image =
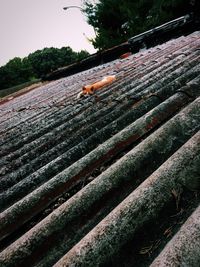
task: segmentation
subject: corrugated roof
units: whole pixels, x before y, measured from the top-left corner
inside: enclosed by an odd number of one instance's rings
[[[1,134],[0,148],[0,235],[1,241],[0,266],[85,266],[149,266],[152,262],[152,266],[197,266],[200,261],[198,249],[200,245],[199,234],[200,217],[198,208],[200,197],[199,191],[200,180],[200,32],[196,32],[143,51],[124,59],[119,59],[50,83],[11,100],[1,104],[0,130]],[[75,98],[83,85],[97,81],[104,76],[113,74],[117,77],[116,81],[100,90],[93,95],[80,99]]]

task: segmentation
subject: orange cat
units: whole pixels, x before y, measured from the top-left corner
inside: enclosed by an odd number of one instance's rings
[[[89,95],[94,93],[97,90],[103,87],[104,86],[109,84],[116,80],[116,76],[114,75],[110,75],[112,76],[107,76],[102,79],[102,80],[89,85],[83,86],[82,90],[83,91],[78,94],[77,98],[79,98],[85,95]]]

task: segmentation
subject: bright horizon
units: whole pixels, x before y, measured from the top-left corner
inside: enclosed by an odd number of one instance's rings
[[[79,0],[34,0],[36,1],[28,0],[0,0],[0,34],[1,38],[0,47],[0,66],[5,65],[10,60],[16,57],[24,58],[29,54],[47,47],[54,47],[59,48],[69,46],[75,51],[86,50],[90,53],[95,53],[96,50],[93,47],[91,43],[89,43],[88,38],[93,38],[95,35],[93,28],[87,24],[85,15],[77,8],[72,8],[68,10],[63,10],[63,7],[72,5],[81,6],[83,1]]]

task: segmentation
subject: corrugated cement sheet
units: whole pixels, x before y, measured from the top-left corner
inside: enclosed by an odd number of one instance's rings
[[[50,83],[1,104],[0,131],[1,135],[0,150],[0,266],[89,266],[151,266],[200,266],[200,213],[198,208],[200,197],[200,108],[200,31],[190,34],[138,53],[123,59],[119,59]],[[77,99],[77,95],[83,86],[99,80],[106,75],[116,75],[117,80],[88,97]]]

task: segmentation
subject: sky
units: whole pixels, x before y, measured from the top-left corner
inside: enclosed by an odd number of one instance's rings
[[[75,51],[86,50],[91,53],[96,52],[92,45],[87,39],[95,36],[93,28],[89,25],[87,23],[85,15],[77,8],[72,8],[67,10],[63,10],[63,7],[72,5],[81,6],[83,1],[79,0],[0,0],[0,66],[4,65],[11,59],[15,57],[25,58],[29,54],[39,49],[42,49],[46,47],[53,47],[60,48],[64,46],[70,46]]]

